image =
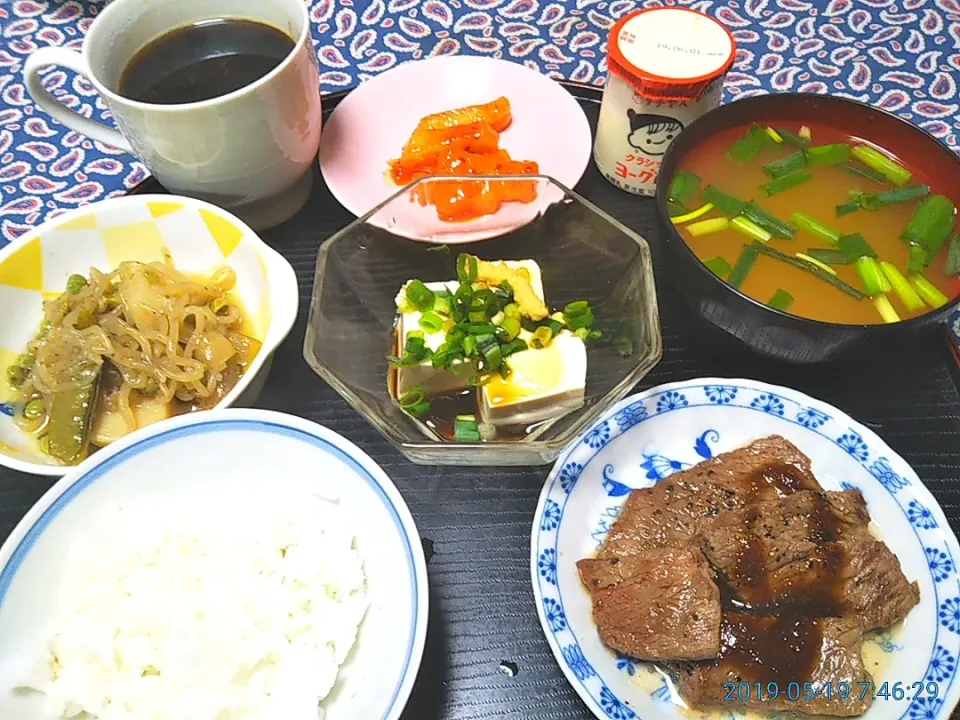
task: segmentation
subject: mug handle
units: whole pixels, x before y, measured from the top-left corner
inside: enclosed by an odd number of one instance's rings
[[[24,68],[25,85],[38,106],[58,121],[74,130],[95,140],[132,154],[133,150],[125,137],[118,131],[101,122],[87,118],[59,102],[54,95],[43,86],[39,70],[51,65],[63,66],[81,75],[89,82],[91,73],[81,54],[63,47],[42,47],[28,56]]]

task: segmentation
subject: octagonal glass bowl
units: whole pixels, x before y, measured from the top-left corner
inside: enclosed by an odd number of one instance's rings
[[[484,239],[469,241],[457,234],[457,224],[438,222],[436,207],[416,203],[449,179],[425,178],[405,188],[330,238],[319,250],[304,349],[306,362],[412,462],[431,465],[538,465],[552,462],[564,447],[581,435],[608,407],[627,393],[661,359],[662,345],[650,251],[645,240],[590,203],[547,176],[532,176],[495,182],[536,184],[538,196],[557,198],[545,211],[531,219],[497,221],[499,214],[492,215]],[[464,251],[484,260],[534,260],[540,267],[546,304],[554,310],[578,299],[590,302],[601,337],[587,343],[587,378],[583,405],[516,438],[467,443],[450,440],[401,410],[388,388],[389,358],[393,353],[397,295],[404,283],[414,278],[427,282],[456,280],[456,256]],[[494,182],[488,178],[457,179],[468,196],[474,184]],[[402,235],[391,231],[393,219],[403,217]],[[411,218],[421,218],[417,232],[411,232]]]

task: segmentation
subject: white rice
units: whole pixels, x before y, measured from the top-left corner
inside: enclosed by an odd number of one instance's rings
[[[99,720],[312,720],[322,717],[321,701],[328,696],[353,645],[367,606],[365,576],[352,534],[342,523],[335,505],[318,499],[315,504],[281,509],[258,504],[211,519],[210,515],[157,513],[161,518],[132,517],[120,510],[97,525],[108,530],[72,549],[58,614],[41,661],[23,686],[45,693],[47,710],[53,717],[73,717],[85,711]]]

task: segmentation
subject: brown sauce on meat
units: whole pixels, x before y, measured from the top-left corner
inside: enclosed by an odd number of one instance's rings
[[[781,495],[790,494],[807,488],[806,476],[792,465],[784,464],[767,466],[758,473],[762,480],[762,484],[774,487]],[[760,482],[755,481],[755,485],[760,485]]]
[[[771,487],[779,498],[809,488],[807,477],[793,465],[783,463],[769,465],[755,472],[746,479],[745,484],[748,489],[745,500],[749,504],[754,503],[762,497],[768,496]]]
[[[693,655],[690,634],[666,637],[675,644],[658,647],[660,671],[674,679],[674,687],[688,708],[713,714],[717,706],[761,708],[756,687],[748,698],[730,696],[727,686],[731,683],[764,684],[763,701],[778,691],[780,704],[768,710],[804,710],[797,702],[807,702],[809,712],[832,711],[829,698],[821,697],[818,704],[810,703],[805,683],[855,682],[869,676],[860,659],[865,606],[876,607],[899,592],[904,610],[891,612],[888,618],[868,620],[869,627],[888,627],[903,617],[918,600],[918,590],[902,576],[896,556],[863,552],[862,542],[874,549],[866,527],[870,517],[859,492],[825,493],[802,459],[784,452],[777,461],[768,460],[771,440],[792,448],[787,441],[772,437],[755,449],[748,446],[735,457],[719,456],[646,489],[634,491],[606,542],[604,560],[615,563],[617,553],[627,556],[653,549],[699,546],[713,571],[720,598],[719,654],[710,658],[718,638],[714,634],[706,651]],[[716,632],[717,595],[690,596],[696,611],[710,607]],[[620,616],[626,614],[626,605],[614,609]],[[744,451],[756,452],[744,462]],[[683,657],[705,657],[690,662]]]
[[[726,662],[736,668],[738,682],[759,683],[777,683],[780,688],[785,688],[792,682],[803,683],[811,677],[820,654],[823,637],[821,624],[817,619],[793,616],[755,617],[733,614],[724,614],[721,626],[721,648],[717,661]]]
[[[744,532],[737,538],[738,552],[735,568],[731,574],[736,580],[737,598],[724,589],[722,596],[725,607],[741,613],[767,617],[745,620],[741,616],[725,614],[721,635],[721,657],[727,657],[750,682],[775,682],[803,681],[813,670],[812,665],[821,652],[822,632],[819,623],[811,618],[840,616],[844,610],[843,571],[847,558],[839,542],[841,522],[821,494],[817,494],[812,509],[802,517],[807,529],[807,539],[817,545],[802,567],[785,582],[774,583],[769,563],[782,550],[757,535],[759,503],[765,487],[772,487],[788,495],[804,488],[800,474],[785,465],[763,469],[750,483],[757,490],[748,496]]]
[[[738,538],[739,551],[735,568],[732,574],[743,602],[739,603],[737,608],[759,614],[766,614],[772,611],[791,611],[814,617],[840,616],[844,610],[843,585],[843,571],[846,559],[842,546],[837,543],[840,533],[840,521],[828,505],[824,497],[818,494],[812,509],[804,518],[807,529],[807,539],[815,544],[815,550],[804,560],[805,566],[784,584],[773,584],[770,563],[782,549],[764,542],[764,538],[757,535],[755,521],[759,511],[756,504],[747,508],[748,522],[743,533]]]

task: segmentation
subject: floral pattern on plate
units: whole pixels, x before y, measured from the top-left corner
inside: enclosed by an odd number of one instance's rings
[[[537,607],[544,633],[566,677],[597,717],[614,720],[690,718],[676,703],[677,696],[670,680],[654,667],[609,650],[600,643],[592,618],[590,598],[579,582],[575,561],[593,554],[605,538],[630,490],[651,485],[675,472],[766,435],[781,434],[813,458],[813,470],[825,489],[860,488],[882,538],[898,556],[908,577],[920,583],[921,601],[901,627],[871,635],[865,651],[876,661],[875,683],[904,688],[902,697],[877,698],[865,717],[871,720],[910,718],[929,720],[949,717],[960,696],[957,672],[960,649],[960,547],[939,506],[910,467],[875,434],[835,408],[792,390],[748,380],[708,379],[661,386],[627,398],[613,407],[560,458],[547,478],[534,519],[531,547],[531,572]],[[723,718],[758,717],[725,711]]]

